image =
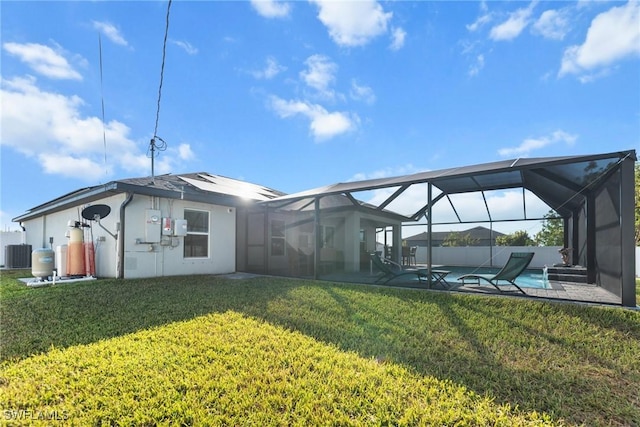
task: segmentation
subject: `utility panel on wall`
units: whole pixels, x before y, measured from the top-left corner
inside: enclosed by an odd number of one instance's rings
[[[145,242],[150,243],[155,243],[160,242],[161,238],[162,219],[160,210],[147,209],[145,212]]]
[[[175,219],[174,222],[174,235],[177,236],[186,236],[187,234],[187,220],[183,219]]]
[[[171,236],[173,233],[173,222],[171,218],[166,217],[162,219],[162,235],[165,236]]]

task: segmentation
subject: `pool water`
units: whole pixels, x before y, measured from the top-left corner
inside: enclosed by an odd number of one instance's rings
[[[433,269],[451,271],[446,277],[447,282],[452,283],[459,283],[458,278],[463,275],[468,274],[495,274],[501,269],[498,267],[472,267],[450,266],[434,266]],[[533,288],[538,288],[547,289],[551,288],[547,279],[544,274],[543,269],[526,269],[521,275],[517,277],[515,281],[520,287]],[[500,281],[500,284],[507,284],[507,281]],[[481,281],[481,283],[487,284],[487,281]]]

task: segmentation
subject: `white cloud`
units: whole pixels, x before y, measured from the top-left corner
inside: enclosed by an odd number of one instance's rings
[[[548,39],[559,40],[563,40],[569,29],[569,19],[567,9],[563,10],[548,10],[544,12],[534,24],[532,29],[534,34],[538,34]]]
[[[45,173],[73,178],[83,177],[88,181],[95,181],[100,179],[104,174],[104,165],[95,160],[85,157],[75,157],[69,154],[65,155],[61,154],[48,152],[39,154],[37,157]]]
[[[5,51],[12,55],[17,57],[23,62],[27,64],[31,69],[40,74],[53,79],[59,79],[82,80],[82,76],[75,70],[63,56],[49,47],[44,45],[33,43],[20,44],[18,43],[8,42],[3,44]]]
[[[401,28],[395,28],[392,33],[392,41],[390,45],[390,49],[396,51],[400,49],[404,46],[406,35],[406,31],[405,31]]]
[[[256,11],[262,16],[266,18],[283,18],[288,16],[290,12],[291,8],[289,3],[273,0],[251,0],[251,4]]]
[[[192,46],[189,42],[176,40],[171,40],[171,42],[184,50],[187,54],[192,55],[196,55],[199,51],[196,47]]]
[[[194,159],[195,155],[191,148],[190,144],[183,143],[178,146],[178,151],[180,159],[185,160],[189,160]]]
[[[251,73],[255,78],[260,79],[271,79],[277,75],[281,72],[286,70],[287,68],[279,64],[275,58],[269,56],[266,60],[265,66],[262,70],[252,71]]]
[[[478,30],[485,25],[489,23],[492,19],[492,14],[484,14],[477,18],[474,22],[474,23],[466,25],[467,30],[471,32],[474,32]]]
[[[474,22],[474,23],[466,25],[467,30],[471,32],[475,32],[485,25],[489,23],[493,18],[493,14],[488,11],[488,7],[485,0],[480,3],[480,9],[482,13]]]
[[[511,40],[519,36],[524,29],[529,24],[531,15],[536,4],[535,0],[528,7],[519,9],[514,12],[510,13],[508,19],[504,22],[493,27],[490,32],[490,38],[497,41],[506,40]]]
[[[312,88],[316,89],[318,93],[328,98],[334,98],[334,92],[329,88],[335,81],[335,74],[338,68],[337,64],[333,63],[329,58],[323,55],[316,54],[309,57],[305,62],[308,68],[300,72],[300,76],[305,83]]]
[[[387,24],[392,17],[392,13],[384,12],[383,7],[374,0],[350,1],[316,0],[309,0],[318,6],[319,10],[318,18],[328,29],[330,36],[338,45],[349,47],[365,45],[374,38],[387,32]]]
[[[426,204],[426,184],[413,184],[385,208],[389,210],[405,215],[412,215],[418,210]],[[349,182],[403,176],[425,171],[415,167],[412,163],[396,167],[388,167],[368,172],[363,172],[357,173],[347,180]],[[358,192],[353,195],[357,198],[373,205],[378,206],[387,200],[394,192],[398,190],[398,187],[385,188]]]
[[[539,150],[552,144],[563,142],[568,145],[573,145],[579,136],[573,135],[561,130],[558,130],[549,135],[537,138],[531,138],[525,139],[518,147],[512,147],[502,148],[498,150],[498,155],[505,157],[510,156],[525,157],[529,155],[531,151]]]
[[[493,18],[493,14],[488,11],[488,7],[486,1],[484,0],[480,2],[480,10],[482,13],[476,20],[474,23],[466,25],[467,30],[471,32],[475,32],[485,25],[489,23]]]
[[[371,105],[376,102],[376,97],[373,89],[367,86],[360,86],[354,78],[351,83],[351,88],[350,95],[352,99],[365,102],[367,104]]]
[[[124,123],[114,120],[104,124],[96,117],[83,115],[84,101],[79,97],[44,91],[37,87],[35,77],[20,77],[9,80],[3,79],[0,94],[3,101],[0,106],[0,126],[2,130],[2,138],[0,144],[37,160],[46,173],[73,177],[89,182],[94,182],[112,174],[117,167],[132,173],[149,173],[150,161],[129,136],[130,130]],[[165,155],[158,163],[157,171],[167,171],[174,160]],[[107,164],[104,164],[105,150],[103,131],[106,137]]]
[[[108,22],[92,21],[93,25],[94,29],[95,29],[103,34],[110,40],[114,43],[125,47],[129,45],[127,41],[121,34],[119,30],[112,24]]]
[[[565,50],[562,61],[559,76],[570,74],[583,75],[601,67],[605,67],[624,58],[640,54],[640,1],[629,1],[626,5],[613,7],[595,17],[587,33],[585,41],[582,45],[570,46]],[[582,81],[590,80],[587,78]]]
[[[468,71],[469,76],[475,76],[484,68],[485,62],[485,58],[483,54],[478,54],[480,55],[477,55],[475,63],[470,67],[469,72]]]
[[[304,101],[289,101],[273,96],[270,99],[271,104],[270,106],[279,117],[286,118],[301,115],[310,120],[309,128],[311,133],[317,141],[325,140],[351,131],[357,128],[359,123],[359,117],[353,113],[341,112],[329,112],[322,106]]]
[[[542,217],[550,208],[531,192],[525,191],[523,205],[523,193],[519,190],[498,190],[484,192],[493,220],[511,220],[523,218],[525,206],[527,218]],[[450,199],[454,203],[458,216],[445,197],[433,206],[432,218],[436,222],[458,222],[460,219],[464,221],[488,221],[489,217],[484,207],[485,203],[481,193],[464,193],[451,195]],[[412,185],[385,208],[410,217],[427,204],[427,183]],[[407,175],[426,171],[411,164],[395,168],[387,168],[365,173],[359,173],[354,175],[349,182]],[[384,202],[399,188],[392,187],[355,193],[354,197],[377,206]],[[517,227],[513,230],[529,229],[530,234],[535,234],[540,224],[528,222],[510,222],[493,225],[502,231],[512,226]],[[408,226],[403,231],[403,236],[414,235],[426,230],[426,226]],[[440,230],[468,229],[470,224],[448,224],[436,226]],[[438,196],[441,192],[434,187],[433,197]],[[484,208],[478,210],[479,205]]]
[[[417,173],[425,171],[417,168],[412,164],[408,164],[403,166],[393,167],[389,167],[381,169],[376,170],[372,172],[361,172],[357,173],[347,180],[349,182],[383,178],[389,177],[393,177],[412,174]]]

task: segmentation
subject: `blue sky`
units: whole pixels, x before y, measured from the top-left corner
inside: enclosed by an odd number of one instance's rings
[[[513,158],[589,154],[640,148],[640,1],[523,2],[393,1],[363,1],[246,1],[174,1],[171,5],[157,136],[168,144],[155,160],[156,174],[204,171],[253,182],[291,193],[338,182],[406,174]],[[1,7],[1,189],[0,224],[3,230],[16,227],[10,219],[35,206],[79,188],[123,178],[151,175],[148,145],[154,133],[168,2],[54,2],[2,1]],[[510,207],[510,197],[501,197],[505,209]]]

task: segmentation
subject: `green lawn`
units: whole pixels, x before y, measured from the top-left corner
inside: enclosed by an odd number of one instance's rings
[[[37,417],[62,418],[74,425],[154,425],[158,424],[253,425],[533,425],[543,424],[638,425],[640,417],[640,311],[527,300],[274,278],[235,280],[209,276],[198,276],[137,280],[103,280],[31,289],[14,280],[29,273],[3,273],[0,284],[2,356],[0,367],[0,416],[14,424],[31,425]]]

